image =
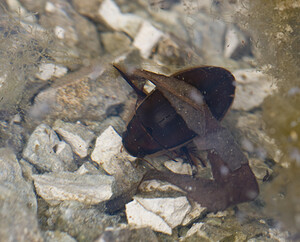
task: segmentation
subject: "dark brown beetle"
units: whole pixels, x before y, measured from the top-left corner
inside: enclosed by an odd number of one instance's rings
[[[191,141],[197,134],[188,128],[183,119],[170,104],[170,103],[159,90],[155,90],[147,96],[147,95],[138,89],[137,94],[143,99],[137,107],[134,116],[128,124],[126,132],[123,135],[123,144],[126,150],[132,155],[136,157],[143,157],[147,155],[151,155],[163,150],[171,150],[184,145]],[[202,94],[204,98],[204,102],[207,104],[213,115],[217,120],[221,120],[224,116],[231,105],[233,100],[235,89],[234,82],[234,78],[230,72],[222,68],[218,67],[205,66],[201,67],[193,68],[173,74],[172,77],[182,80],[196,87]],[[130,75],[115,66],[129,84],[133,86]]]
[[[257,196],[259,191],[256,179],[248,164],[248,160],[228,130],[222,126],[219,121],[223,118],[233,101],[235,88],[234,78],[230,72],[222,68],[208,66],[193,68],[179,72],[169,77],[143,70],[134,69],[129,72],[124,71],[119,66],[114,66],[124,78],[136,91],[138,95],[138,105],[132,119],[129,123],[123,137],[123,144],[127,151],[134,156],[141,157],[163,151],[175,149],[188,143],[193,140],[199,150],[208,150],[208,160],[210,161],[214,180],[202,179],[184,175],[174,174],[169,172],[151,171],[145,175],[144,180],[153,179],[165,180],[176,185],[186,191],[188,197],[198,202],[211,211],[218,211],[239,203],[252,200]],[[133,84],[134,79],[139,80],[150,80],[158,88],[148,95],[144,93]]]

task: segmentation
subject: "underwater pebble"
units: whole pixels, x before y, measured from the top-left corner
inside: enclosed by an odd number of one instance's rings
[[[76,165],[73,161],[73,155],[71,147],[66,142],[60,141],[58,137],[54,131],[47,125],[41,123],[34,131],[31,135],[29,139],[23,152],[23,157],[38,168],[47,171],[52,171],[56,172],[61,171],[71,171],[76,169]]]
[[[139,31],[134,40],[133,45],[134,46],[139,49],[142,57],[146,59],[149,57],[155,45],[156,45],[163,35],[163,33],[148,22],[144,21]]]
[[[107,227],[115,227],[120,219],[119,216],[112,215],[108,215],[101,211],[101,206],[92,206],[86,205],[82,203],[74,201],[65,201],[56,206],[48,206],[45,212],[44,210],[43,216],[47,219],[46,223],[49,230],[59,231],[63,231],[78,241],[94,241],[104,232]]]
[[[71,146],[74,152],[82,158],[86,157],[88,154],[88,149],[91,142],[94,138],[95,136],[93,132],[83,125],[79,123],[76,123],[76,124],[64,122],[60,120],[56,120],[53,127],[54,130],[63,137],[64,140],[68,142]]]
[[[81,165],[79,169],[74,172],[79,175],[88,174],[96,174],[98,173],[99,175],[99,170],[92,164],[89,162],[85,162],[85,163]]]
[[[192,175],[192,168],[190,164],[186,163],[181,159],[177,159],[176,158],[177,162],[171,160],[164,163],[164,166],[174,173],[180,174],[191,175]]]
[[[104,0],[101,4],[101,5],[98,11],[98,15],[103,21],[103,22],[111,28],[118,31],[122,31],[128,34],[129,36],[134,37],[136,34],[139,28],[142,21],[142,18],[136,15],[132,14],[123,14],[120,10],[117,4],[112,0]]]
[[[42,241],[38,226],[37,213],[37,203],[35,193],[34,194],[32,183],[25,180],[22,175],[22,170],[14,153],[8,148],[1,148],[0,151],[0,208],[0,241]]]
[[[268,167],[264,162],[258,159],[252,158],[249,159],[249,164],[251,168],[251,169],[255,175],[257,179],[262,180],[267,176],[271,175],[273,172],[273,170]]]
[[[239,70],[232,72],[236,80],[236,87],[235,98],[233,104],[231,108],[246,111],[248,111],[252,109],[261,105],[265,97],[273,93],[276,88],[275,84],[268,75],[264,74],[253,69],[242,69],[244,70]]]
[[[85,204],[97,204],[104,201],[108,200],[112,195],[112,187],[114,183],[114,178],[110,176],[105,175],[83,174],[84,175],[79,174],[66,172],[60,173],[50,173],[39,175],[33,175],[34,184],[37,192],[41,197],[51,204],[57,204],[58,201],[77,201],[81,202]]]
[[[135,196],[134,199],[139,203],[146,209],[156,214],[162,218],[172,229],[180,225],[185,217],[191,209],[191,206],[189,202],[185,196],[173,198],[144,198]]]
[[[135,161],[136,158],[128,154],[123,148],[122,152],[122,139],[119,135],[113,128],[114,127],[110,126],[97,138],[95,146],[90,158],[98,164],[101,165],[106,172],[112,175],[113,174],[120,173],[127,167],[121,167],[124,166],[131,166],[130,162],[127,164],[125,164],[129,161]],[[121,158],[125,158],[128,161],[122,164],[117,160]]]
[[[130,228],[129,226],[125,226],[125,228],[107,228],[106,231],[94,242],[113,242],[117,241],[120,242],[133,241],[154,242],[158,242],[157,236],[155,234],[150,228]]]
[[[44,63],[39,66],[39,71],[36,75],[36,77],[40,79],[45,81],[49,80],[53,77],[57,77],[58,78],[64,76],[67,72],[67,68],[63,66],[59,65],[56,65],[52,63]]]
[[[199,203],[195,202],[191,202],[191,206],[192,206],[191,210],[185,217],[182,222],[182,225],[185,226],[189,224],[193,221],[198,218],[205,212],[206,212],[206,208],[201,206]]]
[[[135,200],[133,200],[133,201],[127,204],[126,205],[126,214],[127,220],[129,225],[131,225],[139,227],[144,227],[148,226],[155,231],[165,233],[171,235],[172,233],[172,228],[159,216],[152,212],[147,210],[139,203]]]
[[[114,33],[109,32],[107,33],[103,33],[100,35],[101,39],[101,41],[105,50],[109,53],[114,54],[122,53],[128,51],[129,47],[130,47],[131,41],[129,37],[125,34],[120,32],[112,32]]]
[[[67,233],[63,232],[56,230],[58,231],[48,231],[50,230],[43,232],[43,234],[44,242],[76,242],[76,240],[69,235]]]
[[[64,42],[66,55],[70,55],[75,59],[80,54],[85,57],[93,57],[98,56],[101,52],[101,46],[98,37],[96,26],[90,21],[76,12],[72,5],[68,1],[60,0],[47,0],[43,10],[46,11],[46,14],[41,14],[39,20],[40,24],[47,29],[52,29],[57,38]]]

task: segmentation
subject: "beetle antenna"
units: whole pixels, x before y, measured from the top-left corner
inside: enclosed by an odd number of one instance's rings
[[[120,74],[126,81],[134,90],[137,94],[139,96],[143,98],[145,98],[147,95],[133,83],[130,79],[130,75],[124,71],[121,70],[120,67],[119,67],[115,64],[113,64],[113,66]]]

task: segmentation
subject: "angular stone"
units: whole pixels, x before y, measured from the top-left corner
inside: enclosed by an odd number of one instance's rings
[[[22,176],[22,172],[15,155],[9,148],[0,148],[0,166],[1,168],[0,175],[0,241],[43,241],[38,228],[37,211],[37,203],[35,193],[34,194],[32,183],[25,180]]]
[[[98,14],[99,18],[104,23],[111,28],[117,31],[122,31],[126,33],[133,38],[136,34],[142,22],[142,18],[136,15],[130,14],[123,14],[120,10],[116,3],[112,0],[104,0],[98,10]]]
[[[41,175],[33,175],[34,184],[36,188],[37,193],[50,204],[56,204],[60,201],[78,201],[85,204],[97,204],[104,201],[108,200],[112,195],[112,187],[114,183],[114,178],[110,176],[97,174],[84,174],[82,175],[74,173],[63,172],[61,173],[49,173]]]
[[[46,81],[51,79],[52,77],[56,77],[58,78],[64,76],[67,72],[67,68],[63,66],[59,65],[56,65],[52,63],[44,63],[39,66],[39,72],[35,75],[40,79]]]
[[[147,210],[139,203],[135,200],[133,200],[133,201],[127,204],[126,205],[126,212],[127,220],[129,225],[133,225],[139,227],[143,227],[148,226],[155,231],[165,233],[171,235],[172,233],[172,228],[159,216],[152,212]]]
[[[92,152],[91,159],[103,167],[106,172],[112,175],[117,173],[121,174],[124,170],[132,169],[132,164],[129,162],[137,159],[129,155],[124,149],[122,151],[122,139],[115,131],[112,126],[110,126],[97,138],[94,151]],[[119,162],[118,156],[120,158],[124,158],[125,162]]]
[[[74,124],[61,121],[62,120],[57,120],[54,124],[53,128],[56,132],[62,136],[64,140],[68,142],[71,146],[74,152],[82,158],[86,157],[88,154],[88,149],[92,140],[93,140],[95,136],[93,132],[83,125],[79,123]]]
[[[248,111],[261,105],[265,97],[273,93],[276,88],[275,84],[268,75],[264,74],[253,69],[245,69],[243,70],[239,70],[232,72],[236,80],[236,89],[235,98],[232,107],[234,109]]]
[[[181,159],[177,159],[176,158],[177,162],[171,160],[164,163],[164,166],[174,173],[181,174],[192,175],[192,168],[190,164],[186,163]]]
[[[141,56],[146,59],[151,55],[152,50],[157,44],[163,35],[163,33],[148,22],[144,21],[139,31],[134,40],[133,44],[136,48],[140,50]]]
[[[70,146],[64,142],[59,140],[59,139],[55,132],[47,125],[41,123],[34,131],[31,135],[29,139],[23,152],[23,157],[39,169],[46,171],[53,171],[55,172],[67,170],[75,170],[76,166],[73,160],[73,156],[72,151]]]
[[[139,203],[146,209],[156,214],[162,218],[172,229],[180,225],[185,217],[191,209],[191,205],[190,204],[185,196],[173,198],[143,198],[135,196],[134,199]]]

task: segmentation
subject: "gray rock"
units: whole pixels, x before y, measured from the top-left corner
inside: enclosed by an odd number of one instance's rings
[[[250,47],[248,38],[247,38],[243,32],[236,27],[234,26],[230,26],[227,30],[225,35],[224,52],[224,56],[225,58],[229,58],[238,59],[245,55],[250,53]]]
[[[37,204],[35,195],[32,184],[25,181],[25,180],[22,176],[22,172],[16,157],[10,149],[4,148],[0,148],[0,165],[1,169],[0,174],[0,208],[1,206],[0,215],[0,241],[43,241],[39,231],[36,211],[37,209]]]
[[[40,21],[41,25],[48,29],[52,29],[57,38],[63,41],[65,45],[72,49],[75,52],[79,52],[82,56],[87,57],[94,57],[98,56],[101,52],[101,48],[97,33],[96,27],[89,21],[85,18],[78,14],[69,3],[63,0],[51,0],[46,2],[45,7],[45,14],[41,15]]]
[[[67,116],[70,121],[85,120],[95,120],[100,121],[111,115],[117,115],[122,109],[123,104],[128,98],[130,92],[132,91],[129,85],[115,71],[111,65],[103,64],[104,63],[99,60],[92,62],[90,66],[81,68],[77,71],[68,74],[62,78],[56,80],[53,86],[39,93],[36,98],[30,112],[32,118],[43,118],[43,116],[58,119],[63,119]]]
[[[92,164],[89,162],[85,162],[85,163],[81,165],[81,166],[78,170],[77,169],[75,173],[79,175],[88,174],[99,174],[99,170]]]
[[[97,204],[104,201],[110,199],[113,194],[114,177],[110,176],[98,174],[80,174],[65,172],[60,173],[50,173],[39,175],[33,175],[34,184],[37,192],[44,200],[51,204],[56,204],[60,201],[78,201],[88,205]]]
[[[104,170],[109,174],[113,175],[118,174],[122,174],[124,170],[130,169],[133,173],[135,173],[130,161],[133,161],[137,158],[130,155],[124,150],[121,153],[122,143],[122,139],[110,125],[96,140],[95,148],[91,155],[91,159],[103,167]]]
[[[153,230],[171,235],[172,233],[172,229],[176,227],[182,223],[187,214],[191,211],[191,207],[186,197],[168,198],[144,198],[135,196],[133,201],[127,204],[126,205],[126,213],[127,219],[129,224],[139,227],[149,226]]]
[[[44,81],[50,80],[53,76],[54,77],[58,78],[64,76],[67,72],[67,68],[63,66],[59,65],[56,65],[52,63],[42,63],[39,67],[39,72],[36,74],[37,78],[38,78]]]
[[[38,168],[44,171],[52,171],[56,172],[60,171],[69,170],[71,171],[76,169],[76,165],[73,161],[73,156],[71,148],[66,142],[60,141],[58,137],[54,131],[48,126],[44,124],[40,124],[34,131],[31,135],[29,139],[23,152],[23,157]]]
[[[140,50],[141,56],[146,59],[149,58],[150,55],[154,47],[158,44],[159,40],[163,37],[163,32],[153,26],[150,22],[144,21],[141,26],[134,40],[133,45],[135,47]]]
[[[118,134],[122,134],[125,131],[126,125],[124,121],[121,117],[117,116],[111,116],[102,121],[103,122],[96,121],[92,121],[86,120],[85,123],[89,128],[90,129],[95,133],[101,134],[102,133],[111,125]]]
[[[143,168],[135,166],[133,162],[137,159],[133,157],[127,153],[124,149],[122,151],[122,139],[115,131],[110,125],[97,139],[94,151],[92,152],[91,159],[97,163],[109,174],[113,175],[116,180],[116,184],[114,193],[115,197],[118,196],[122,196],[127,197],[120,202],[126,204],[128,199],[130,199],[135,193],[144,173]]]
[[[103,44],[105,50],[109,53],[113,55],[120,54],[126,52],[130,47],[131,41],[128,36],[127,37],[124,33],[118,32],[108,32],[100,35],[102,44]]]
[[[121,12],[117,4],[112,0],[103,0],[97,13],[97,19],[95,20],[99,20],[110,28],[115,30],[124,32],[133,38],[136,34],[143,20],[142,18],[136,15],[128,13],[124,14]]]
[[[64,122],[60,120],[56,120],[53,127],[54,130],[63,137],[64,140],[70,144],[74,152],[82,158],[86,157],[88,154],[88,149],[92,140],[93,140],[95,136],[93,132],[91,131],[86,127],[80,123],[76,123],[76,124]]]
[[[157,236],[155,234],[150,228],[123,228],[119,229],[110,228],[112,229],[107,228],[106,231],[94,242],[113,242],[117,241],[120,242],[137,241],[142,242],[140,241],[147,242],[158,242]]]
[[[55,231],[46,231],[44,232],[43,233],[43,237],[45,242],[76,242],[76,240],[66,233],[65,232]]]
[[[72,3],[77,12],[84,16],[85,16],[91,19],[97,19],[98,15],[98,11],[103,0],[91,0],[87,1],[77,0],[73,0]]]
[[[239,70],[232,72],[236,79],[236,92],[234,101],[232,107],[234,109],[248,111],[261,105],[265,97],[273,93],[276,88],[275,84],[272,80],[270,76],[257,71],[254,69],[246,69],[242,70]]]
[[[102,212],[101,213],[101,209],[93,207],[86,207],[84,204],[76,202],[64,202],[59,205],[54,207],[51,207],[44,211],[43,213],[46,223],[45,225],[46,229],[54,231],[57,230],[62,231],[67,233],[78,241],[93,241],[97,238],[104,232],[107,227],[115,227],[119,221],[119,216],[110,216]]]

